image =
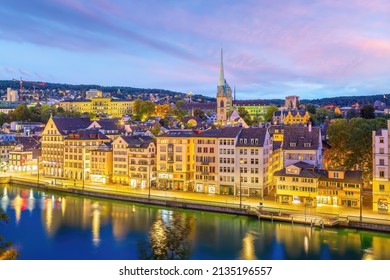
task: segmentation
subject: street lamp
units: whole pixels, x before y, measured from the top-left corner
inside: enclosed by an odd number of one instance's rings
[[[239,183],[240,188],[239,192],[240,198],[239,196],[240,202],[240,210],[242,207],[242,182],[241,169],[241,165],[243,162],[240,158],[239,174],[240,179],[239,177],[240,183],[239,181],[240,185]]]
[[[39,178],[40,174],[39,171],[40,167],[39,169],[40,165],[40,157],[38,154],[37,161],[37,185],[39,188],[39,182],[40,176]]]
[[[150,201],[151,190],[150,175],[150,166],[148,163],[147,170],[147,182],[149,190],[148,191],[148,198]]]
[[[360,187],[360,224],[362,224],[362,215],[363,199],[364,197],[362,195],[363,188],[363,184],[361,184]],[[372,184],[372,182],[369,183]]]

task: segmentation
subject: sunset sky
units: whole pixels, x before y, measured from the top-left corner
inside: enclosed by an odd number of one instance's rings
[[[0,80],[20,78],[27,80],[79,84],[92,84],[159,88],[215,96],[219,75],[220,48],[224,50],[225,78],[231,87],[236,86],[238,99],[282,98],[286,95],[295,94],[307,99],[348,95],[390,94],[390,0],[322,0],[318,1],[276,0],[230,0],[140,1],[122,0],[2,0],[0,8]]]

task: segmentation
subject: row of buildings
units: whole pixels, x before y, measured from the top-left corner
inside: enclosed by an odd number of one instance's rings
[[[360,171],[322,170],[325,160],[320,128],[308,126],[273,126],[266,128],[223,127],[205,130],[178,129],[169,131],[154,138],[140,135],[118,135],[114,137],[105,134],[104,130],[97,123],[81,118],[51,117],[42,135],[42,152],[40,162],[40,169],[43,175],[99,183],[116,183],[135,188],[145,188],[152,187],[173,190],[205,193],[262,197],[274,189],[275,199],[282,203],[300,202],[315,206],[319,203],[335,205],[359,206],[359,199],[362,182]]]

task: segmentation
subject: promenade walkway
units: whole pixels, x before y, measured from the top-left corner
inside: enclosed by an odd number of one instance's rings
[[[92,184],[88,181],[84,181],[84,187],[82,181],[78,181],[40,176],[40,184],[45,183],[48,187],[55,186],[58,188],[69,188],[82,190],[91,192],[99,192],[131,196],[146,197],[150,196],[155,199],[177,201],[186,200],[205,205],[224,205],[231,207],[239,208],[240,204],[240,198],[230,195],[207,194],[194,192],[175,191],[159,190],[151,189],[149,194],[149,189],[133,189],[128,186],[116,184],[100,184],[96,183]],[[275,202],[274,196],[271,195],[263,199],[251,197],[241,197],[241,205],[246,208],[258,209],[260,201],[264,207],[260,208],[266,213],[288,213],[297,220],[305,221],[309,222],[321,218],[331,219],[333,218],[341,220],[358,222],[360,219],[360,209],[326,205],[319,205],[316,207],[306,207],[302,204],[292,204],[288,205]],[[362,221],[369,223],[376,223],[390,226],[390,215],[379,214],[375,212],[368,206],[364,206],[362,210]],[[9,176],[29,182],[38,182],[37,174],[26,173],[3,172],[0,176]]]

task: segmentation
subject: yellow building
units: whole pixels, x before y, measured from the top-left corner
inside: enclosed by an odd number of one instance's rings
[[[95,129],[81,129],[70,133],[65,137],[64,142],[64,177],[71,179],[82,180],[86,180],[90,179],[91,165],[91,152],[89,151],[96,149],[100,144],[110,142],[110,139]]]
[[[59,177],[64,177],[64,141],[68,134],[76,130],[86,128],[90,124],[90,120],[87,118],[78,118],[56,117],[51,117],[46,125],[44,130],[42,134],[41,143],[41,159],[40,164],[42,164],[43,174],[44,175]]]
[[[169,189],[189,191],[193,190],[194,160],[194,138],[193,140],[194,132],[191,130],[172,130],[157,137],[157,187],[165,188]]]
[[[362,171],[329,170],[317,169],[313,165],[302,162],[297,162],[279,171],[275,172],[276,190],[276,198],[281,203],[303,203],[309,206],[314,206],[321,204],[349,207],[360,207],[361,198],[360,194],[363,184],[362,175]]]
[[[274,113],[273,118],[273,124],[277,125],[282,124],[290,125],[295,124],[307,124],[310,120],[310,115],[308,111],[302,110],[279,110]]]
[[[219,193],[219,188],[217,180],[218,176],[218,159],[217,155],[218,145],[218,140],[219,130],[215,129],[211,129],[201,133],[194,135],[195,163],[194,161],[195,166],[194,170],[195,174],[195,187],[194,191],[204,193]]]
[[[75,101],[64,101],[60,102],[60,106],[66,111],[78,112],[83,113],[92,113],[99,117],[104,116],[122,117],[124,115],[133,113],[132,112],[133,101],[129,100],[119,100],[113,99],[109,97],[93,97],[89,100]]]
[[[361,191],[363,186],[362,171],[328,170],[319,170],[321,177],[319,181],[317,203],[331,205],[335,205],[347,207],[360,207],[361,199]]]
[[[318,189],[319,179],[322,176],[315,171],[315,167],[309,164],[302,162],[298,162],[287,167],[274,173],[274,177],[276,188],[276,198],[279,203],[284,203],[288,204],[295,203],[303,203],[309,206],[316,206],[317,204]]]
[[[91,149],[90,154],[91,152],[91,167],[90,176],[91,182],[98,183],[106,183],[110,182],[112,177],[113,171],[113,153],[111,143],[106,142],[101,144],[95,149]]]

